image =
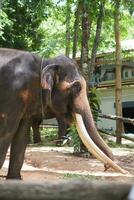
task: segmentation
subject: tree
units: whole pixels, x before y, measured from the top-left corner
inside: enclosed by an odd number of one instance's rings
[[[2,7],[2,0],[0,0],[0,10]]]
[[[89,6],[89,2],[85,0],[83,0],[82,3],[82,31],[81,48],[81,59],[80,61],[81,69],[85,75],[86,77],[87,75],[87,69],[88,59],[89,47],[89,43],[90,33],[92,20],[91,19],[90,11]]]
[[[67,0],[66,5],[67,6],[66,11],[66,54],[65,52],[66,56],[68,56],[69,58],[70,52],[70,11],[71,13],[70,2],[71,4],[70,0]]]
[[[19,48],[34,51],[45,57],[58,55],[59,54],[63,54],[66,48],[66,23],[67,1],[57,0],[2,0],[2,12],[0,12],[0,46],[3,47]],[[80,54],[81,48],[81,42],[83,39],[83,46],[89,46],[89,55],[91,55],[96,27],[96,18],[98,18],[98,3],[105,0],[90,0],[70,0],[71,13],[70,22],[70,49],[73,50],[73,58]],[[97,52],[104,52],[109,49],[114,47],[115,43],[113,25],[114,20],[113,17],[113,9],[112,2],[114,2],[110,0],[105,2],[105,18],[103,18],[103,23],[104,25],[101,31],[100,39]],[[121,0],[121,9],[122,17],[120,22],[121,26],[121,33],[122,39],[129,39],[133,38],[133,34],[134,20],[132,13],[134,8],[134,0]],[[90,16],[89,17],[90,22],[92,26],[89,25],[88,41],[84,35],[84,31],[81,25],[81,20],[84,14],[82,7],[83,2],[85,4]],[[18,9],[19,16],[17,14],[17,9]],[[16,7],[16,3],[12,2],[18,2]],[[84,54],[84,47],[83,52]]]
[[[49,2],[48,0],[47,4],[45,1],[39,0],[41,1],[35,0],[3,0],[2,9],[3,12],[6,13],[8,19],[11,23],[4,26],[2,30],[3,32],[2,38],[0,38],[0,46],[3,47],[17,48],[27,50],[33,50],[38,49],[41,43],[41,38],[43,37],[42,33],[38,31],[40,25],[42,21],[42,20],[46,18],[45,13],[45,8],[48,6]]]
[[[105,0],[101,1],[99,8],[99,12],[97,20],[96,31],[95,37],[94,39],[93,46],[91,54],[91,58],[88,65],[88,73],[89,77],[88,75],[89,80],[92,80],[93,73],[95,65],[95,60],[98,47],[99,44],[101,31],[103,19],[104,14]]]
[[[121,52],[121,46],[120,25],[119,20],[120,22],[120,5],[121,1],[119,0],[115,0],[115,8],[114,25],[115,34],[116,48],[116,59],[115,63],[116,69],[116,86],[115,93],[116,111],[116,115],[118,116],[122,116],[122,97],[121,76],[122,63]],[[123,124],[121,120],[117,120],[116,123],[116,143],[121,144],[121,139],[122,139],[121,135],[123,130]]]
[[[78,2],[76,7],[75,16],[74,26],[73,30],[74,28],[73,42],[73,56],[72,56],[74,60],[76,57],[77,50],[78,38],[79,25],[81,10],[81,0],[78,0]]]

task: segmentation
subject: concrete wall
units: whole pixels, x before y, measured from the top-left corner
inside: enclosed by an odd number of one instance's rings
[[[109,87],[111,88],[106,87],[104,88],[100,88],[98,89],[100,93],[101,105],[101,109],[103,114],[106,114],[115,115],[115,87]],[[132,86],[123,86],[122,89],[122,102],[125,102],[134,101],[134,85],[130,85]],[[114,120],[104,119],[100,118],[100,122],[99,120],[98,125],[100,128],[104,128],[108,130],[115,130],[116,128],[116,122]]]

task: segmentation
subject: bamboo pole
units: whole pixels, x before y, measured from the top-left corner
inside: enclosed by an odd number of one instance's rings
[[[109,132],[102,129],[98,128],[98,132],[99,131],[107,135],[109,135],[115,137],[117,136],[113,133],[109,133]],[[122,138],[129,140],[133,142],[134,142],[134,138],[130,137],[126,135],[123,135],[122,133]]]
[[[100,119],[101,118],[104,118],[113,120],[117,120],[118,119],[126,123],[130,123],[134,125],[134,119],[121,117],[122,116],[109,115],[103,114],[99,114]]]

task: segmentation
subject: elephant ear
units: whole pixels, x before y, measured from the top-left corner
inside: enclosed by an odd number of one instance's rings
[[[56,71],[58,67],[58,65],[54,64],[49,64],[51,65],[47,65],[42,71],[41,78],[41,84],[42,88],[50,91],[52,90],[54,84],[55,74],[56,76]]]
[[[49,65],[48,65],[45,67],[44,68],[42,71],[41,76],[41,85],[43,89],[47,90],[46,97],[46,105],[47,105],[51,106],[52,104],[52,99],[51,94],[53,86],[55,82],[56,77],[57,75],[56,76],[56,71],[57,71],[59,66],[55,64],[51,64]]]

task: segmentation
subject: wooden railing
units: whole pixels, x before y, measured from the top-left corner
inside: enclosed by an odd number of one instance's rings
[[[115,52],[108,52],[110,53],[106,53],[98,54],[96,57],[96,66],[104,65],[108,65],[116,63],[115,62]],[[134,49],[130,49],[132,50],[126,50],[122,51],[122,60],[123,62],[127,61],[131,61],[134,60]]]

